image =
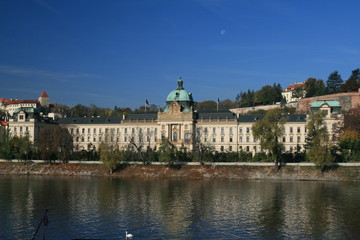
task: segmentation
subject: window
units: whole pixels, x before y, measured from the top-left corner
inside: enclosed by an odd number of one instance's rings
[[[127,128],[125,128],[124,131],[125,134],[127,134]]]
[[[222,127],[221,130],[221,134],[224,134],[224,127]]]
[[[155,134],[157,134],[157,128],[154,129]]]
[[[132,134],[136,133],[135,132],[135,128],[132,128]]]
[[[213,136],[212,142],[216,142],[216,138],[217,137]]]
[[[208,141],[207,137],[204,137],[204,142],[207,142]]]
[[[204,132],[206,135],[208,133],[208,129],[209,128],[205,127]]]
[[[301,128],[299,127],[297,127],[297,133],[300,133],[301,132]]]
[[[293,127],[290,127],[290,133],[293,133]]]
[[[239,142],[243,142],[243,139],[240,135]]]
[[[147,134],[150,134],[150,128],[147,128]]]
[[[91,140],[90,136],[88,136],[87,141],[90,142]]]
[[[229,129],[229,133],[232,134],[233,132],[233,128],[231,126]]]
[[[147,142],[150,142],[150,136],[147,136]]]
[[[85,128],[82,128],[82,132],[84,135],[85,132]]]
[[[222,147],[220,148],[223,153],[224,150],[224,146],[220,146]]]
[[[290,142],[293,142],[293,138],[294,137],[290,136]]]
[[[165,139],[165,134],[161,134],[161,140],[164,141]]]
[[[244,132],[242,130],[244,129],[240,128],[239,129],[239,133],[242,134]]]
[[[92,133],[91,132],[91,129],[89,127],[88,129],[88,134]]]
[[[102,133],[102,128],[100,128],[99,131],[99,133]]]
[[[224,138],[225,137],[221,136],[221,142],[224,142]]]
[[[284,136],[282,140],[284,141],[282,142],[286,142],[286,138]]]
[[[73,128],[70,128],[70,133],[73,134]]]
[[[250,133],[250,128],[248,126],[246,129],[246,133]]]
[[[189,140],[189,133],[185,133],[184,137],[186,142],[187,141]]]
[[[216,133],[216,128],[214,126],[213,130],[213,133]]]
[[[120,137],[116,137],[116,142],[120,142]]]
[[[21,120],[25,119],[24,118],[24,115],[20,115],[19,118]]]
[[[297,142],[300,142],[301,141],[301,137],[299,136],[297,136]]]
[[[96,142],[96,137],[93,137],[93,142]]]
[[[19,129],[20,131],[21,133],[23,129],[23,128],[21,125]]]
[[[232,151],[232,146],[229,146],[229,151]]]
[[[96,128],[94,128],[93,131],[94,134],[96,134]]]
[[[247,136],[246,138],[246,142],[250,142],[250,137]]]
[[[117,133],[120,133],[120,129],[118,127],[116,130]]]
[[[176,141],[177,141],[177,133],[175,131],[173,134],[173,140]]]
[[[229,139],[229,142],[233,142],[233,138],[231,136]]]
[[[81,142],[84,142],[84,137],[81,137]]]
[[[17,130],[16,126],[15,128],[14,126],[14,132],[18,131]]]

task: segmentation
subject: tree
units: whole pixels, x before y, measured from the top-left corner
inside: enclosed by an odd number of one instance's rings
[[[47,126],[43,128],[39,131],[38,139],[35,145],[36,145],[38,151],[41,159],[50,161],[58,159],[62,160],[64,162],[68,161],[70,157],[74,147],[73,143],[73,139],[71,135],[66,128],[54,124],[54,125]]]
[[[353,70],[351,75],[347,81],[341,86],[341,91],[344,92],[351,92],[358,91],[358,90],[360,87],[360,69],[358,68],[354,70]]]
[[[283,135],[284,125],[287,120],[282,113],[281,109],[270,109],[266,114],[263,119],[257,121],[252,127],[254,137],[260,141],[260,145],[263,150],[267,150],[271,156],[275,164],[275,171],[277,172],[279,169],[279,165],[278,165],[282,150],[284,146],[279,142],[279,138]]]
[[[206,144],[203,140],[206,134],[205,130],[202,128],[197,128],[195,133],[195,131],[191,134],[191,139],[193,147],[193,161],[199,161],[202,165],[204,161],[208,161],[212,159],[215,148],[209,144]]]
[[[342,86],[343,82],[343,81],[340,75],[337,71],[335,71],[330,74],[326,83],[326,88],[328,93],[331,94],[340,92],[340,87]]]
[[[240,109],[241,108],[246,107],[250,107],[254,106],[254,91],[249,89],[247,92],[240,92],[236,97],[236,101],[238,101]]]
[[[115,144],[116,145],[111,144],[107,141],[104,141],[100,143],[99,147],[100,159],[103,163],[105,167],[109,169],[109,173],[112,174],[117,167],[120,158],[120,154],[119,147]]]
[[[167,162],[170,164],[168,165],[173,165],[174,159],[175,159],[175,155],[176,147],[168,140],[164,140],[161,144],[159,148],[159,160],[162,162]]]
[[[327,128],[324,122],[325,113],[320,111],[319,111],[314,114],[310,115],[310,120],[307,124],[306,128],[307,128],[306,148],[307,150],[306,157],[310,162],[314,162],[320,169],[323,172],[328,164],[333,162],[333,158],[331,153],[329,132],[328,134]]]
[[[217,108],[217,103],[214,101],[210,100],[206,100],[206,101],[196,103],[195,106],[196,109],[199,110],[216,110]]]
[[[254,93],[254,104],[257,105],[269,105],[274,104],[277,102],[281,102],[282,98],[282,94],[281,96],[282,89],[280,84],[275,84],[274,82],[273,86],[268,85],[264,86],[259,90]]]
[[[305,93],[305,97],[312,97],[324,95],[326,92],[326,90],[325,85],[323,80],[319,79],[312,78],[308,78],[305,82],[304,90],[306,94]]]

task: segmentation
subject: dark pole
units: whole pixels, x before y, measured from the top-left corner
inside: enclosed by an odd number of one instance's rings
[[[47,208],[45,211],[45,213],[40,222],[34,235],[32,239],[33,240],[35,239],[36,235],[38,232],[41,225],[44,220],[45,216],[46,217],[48,210]]]

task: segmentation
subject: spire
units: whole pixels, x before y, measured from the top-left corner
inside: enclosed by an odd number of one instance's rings
[[[178,85],[177,90],[183,90],[184,89],[183,86],[183,81],[181,75],[178,80]]]
[[[45,90],[41,93],[40,97],[44,97],[49,98],[49,97],[46,92]]]

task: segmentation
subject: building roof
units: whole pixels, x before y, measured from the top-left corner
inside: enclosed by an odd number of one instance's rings
[[[220,111],[197,111],[196,114],[197,119],[235,119],[236,117],[236,115],[234,113],[227,110],[222,110]]]
[[[325,104],[329,105],[331,107],[341,107],[340,103],[339,101],[329,100],[317,100],[319,101],[315,101],[311,103],[311,108],[316,108],[320,107]]]
[[[261,115],[258,114],[254,115],[240,115],[239,119],[238,120],[239,122],[248,123],[246,122],[250,123],[257,122],[255,121],[263,119],[265,115]],[[306,120],[306,114],[289,114],[287,115],[283,115],[287,118],[287,122],[305,122]]]
[[[40,97],[43,97],[46,98],[44,97],[48,98],[49,98],[49,97],[45,90],[41,93]]]
[[[69,117],[67,118],[60,118],[55,121],[56,123],[61,124],[118,124],[121,122],[122,118],[123,117]]]
[[[157,120],[157,112],[137,112],[126,115],[124,120]]]
[[[295,83],[290,85],[286,88],[282,91],[284,92],[292,91],[299,87],[303,86],[305,84],[304,82],[302,83]]]
[[[4,105],[18,104],[25,103],[33,103],[37,104],[40,102],[36,100],[18,100],[6,99],[6,102],[5,100]]]

